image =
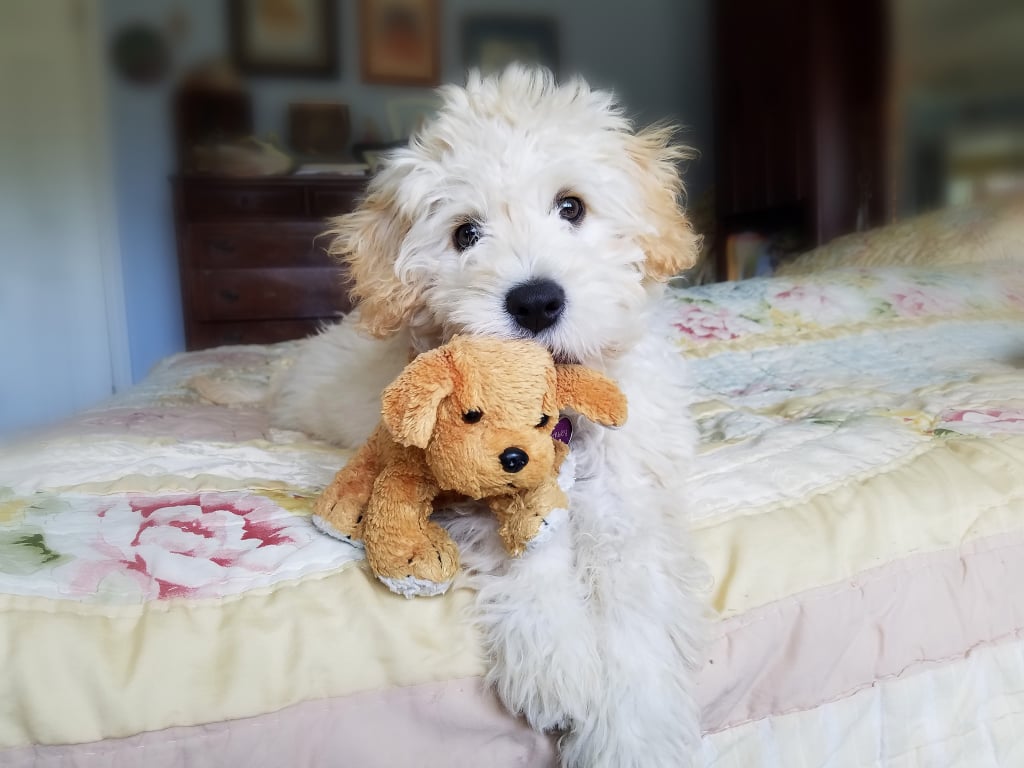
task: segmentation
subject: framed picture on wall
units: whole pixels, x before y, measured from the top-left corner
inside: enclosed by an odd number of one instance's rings
[[[540,64],[550,68],[557,76],[559,67],[559,35],[557,22],[554,18],[546,17],[511,15],[483,15],[466,17],[462,26],[462,49],[465,68],[477,68],[486,73],[501,71],[506,65],[516,61],[526,64]]]
[[[320,159],[335,159],[343,157],[348,144],[350,131],[350,113],[348,105],[338,102],[295,102],[288,105],[289,142],[292,149],[304,156]]]
[[[228,24],[232,57],[239,70],[249,75],[333,78],[339,74],[337,4],[334,0],[228,0]]]
[[[438,85],[440,78],[439,43],[439,0],[359,0],[362,80],[372,83],[424,86]]]

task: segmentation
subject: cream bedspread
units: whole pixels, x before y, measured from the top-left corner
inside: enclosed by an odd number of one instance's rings
[[[720,615],[700,683],[706,765],[730,767],[856,765],[1024,765],[1024,607],[1024,270],[1012,264],[924,269],[866,270],[715,285],[668,295],[658,326],[692,362],[702,440],[688,502],[700,550],[716,575],[713,603]],[[205,404],[187,382],[198,374],[236,377],[261,387],[293,349],[289,344],[196,352],[167,359],[142,385],[32,441],[7,446],[0,462],[0,763],[92,765],[548,765],[553,744],[503,713],[479,681],[486,664],[465,613],[473,595],[461,588],[441,598],[406,601],[374,583],[355,550],[317,533],[308,520],[312,499],[347,455],[298,434],[270,429],[259,405],[228,408]]]

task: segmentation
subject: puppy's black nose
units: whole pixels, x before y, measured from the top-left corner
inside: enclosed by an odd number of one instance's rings
[[[509,473],[516,473],[522,470],[529,462],[529,457],[524,451],[518,448],[507,448],[498,457],[501,464],[504,470]]]
[[[565,293],[561,286],[549,279],[534,279],[513,288],[506,294],[506,310],[519,326],[535,334],[555,324],[565,309]]]

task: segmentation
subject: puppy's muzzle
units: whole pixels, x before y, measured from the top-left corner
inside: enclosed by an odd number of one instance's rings
[[[556,324],[565,309],[565,292],[559,284],[549,279],[534,279],[513,288],[506,295],[506,311],[521,328],[536,334]]]
[[[529,460],[528,454],[524,451],[518,448],[511,447],[504,450],[498,457],[501,464],[504,470],[509,473],[516,473],[522,470],[528,464]]]

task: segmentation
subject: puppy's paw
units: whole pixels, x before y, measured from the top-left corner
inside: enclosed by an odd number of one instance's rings
[[[556,531],[562,527],[568,518],[568,510],[561,508],[555,508],[543,519],[537,533],[526,544],[526,552],[531,552],[546,543]]]
[[[393,592],[407,598],[435,596],[446,593],[453,581],[437,582],[412,576],[401,578],[379,577],[379,580]]]
[[[310,519],[313,525],[322,532],[332,537],[340,540],[358,549],[363,549],[364,545],[362,541],[342,532],[328,521],[319,515],[313,514]]]

